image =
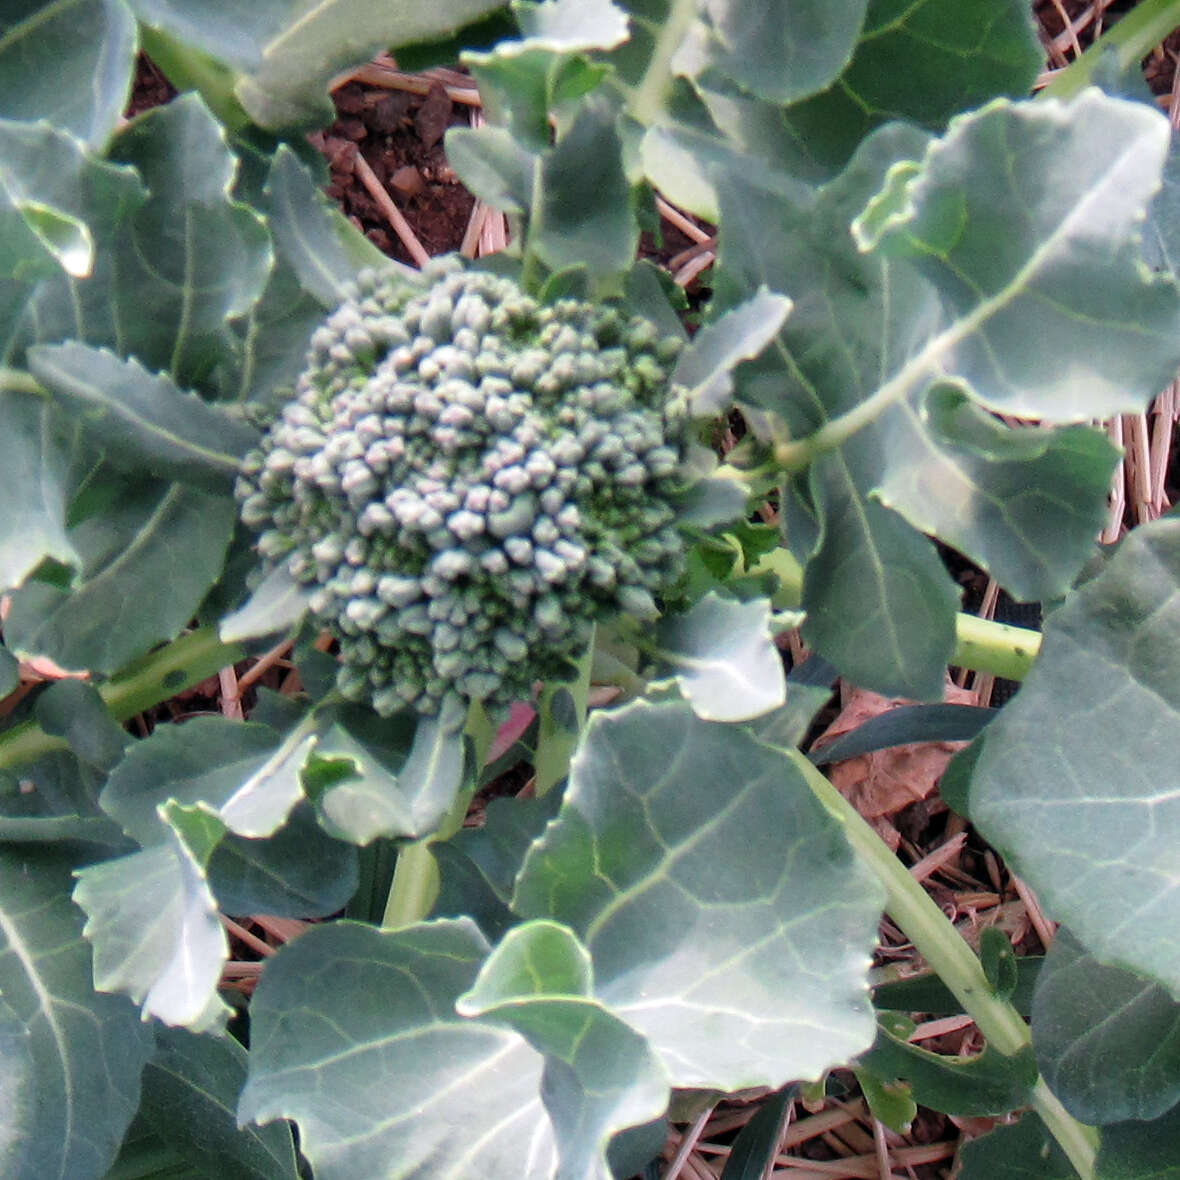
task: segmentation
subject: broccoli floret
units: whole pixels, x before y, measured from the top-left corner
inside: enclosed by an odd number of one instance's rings
[[[623,612],[651,618],[659,596],[682,572],[683,548],[670,498],[677,489],[686,404],[668,379],[681,342],[614,308],[566,298],[543,306],[507,278],[466,268],[448,257],[425,267],[421,289],[377,272],[363,272],[341,306],[316,330],[294,397],[244,463],[237,487],[243,522],[255,532],[264,574],[282,564],[310,590],[310,612],[340,641],[340,691],[387,714],[409,707],[431,715],[449,693],[498,705],[528,696],[534,680],[556,674],[587,645],[594,620]]]

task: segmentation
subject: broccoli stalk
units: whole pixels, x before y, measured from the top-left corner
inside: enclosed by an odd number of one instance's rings
[[[364,271],[343,303],[316,332],[293,398],[243,465],[237,488],[243,522],[256,533],[264,574],[282,564],[310,593],[310,612],[340,643],[339,690],[387,715],[406,708],[433,715],[449,694],[495,706],[528,696],[535,680],[558,675],[587,647],[595,620],[623,613],[653,619],[657,598],[683,571],[683,544],[670,500],[679,487],[687,402],[668,379],[682,341],[662,337],[649,321],[571,298],[543,306],[508,278],[465,269],[458,259],[431,262],[418,289],[396,276]]]

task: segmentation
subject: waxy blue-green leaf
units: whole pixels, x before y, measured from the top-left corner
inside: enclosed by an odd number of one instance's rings
[[[277,747],[239,783],[219,809],[219,815],[232,831],[246,837],[258,838],[270,836],[285,822],[291,811],[304,796],[302,776],[320,737],[303,726],[298,726],[289,733]]]
[[[108,460],[132,471],[148,471],[159,477],[182,482],[216,494],[231,492],[243,456],[258,439],[257,430],[192,393],[182,392],[167,374],[151,374],[134,359],[122,360],[109,351],[71,342],[59,345],[31,347],[27,355],[30,370],[68,410],[77,414],[84,436],[102,449]]]
[[[1001,99],[956,120],[919,162],[898,165],[852,228],[860,248],[905,258],[935,285],[955,319],[927,342],[894,379],[900,395],[912,380],[942,372],[956,375],[987,408],[1005,413],[1069,422],[1140,410],[1172,377],[1180,360],[1180,297],[1173,279],[1151,272],[1142,259],[1141,227],[1149,203],[1157,190],[1171,134],[1165,119],[1142,104],[1114,99],[1090,89],[1068,105],[1052,101],[1016,104]]]
[[[439,921],[391,932],[344,921],[312,928],[273,956],[252,999],[250,1073],[238,1109],[239,1119],[261,1122],[285,1116],[298,1122],[301,1148],[320,1180],[354,1180],[359,1176],[381,1176],[387,1180],[467,1180],[476,1172],[487,1180],[552,1180],[555,1157],[553,1137],[539,1097],[543,1059],[514,1032],[456,1016],[454,1002],[470,988],[490,947],[469,920]]]
[[[101,695],[93,685],[79,679],[65,678],[52,684],[37,696],[34,707],[35,718],[45,733],[65,738],[74,754],[84,762],[104,773],[112,770],[121,759],[131,739],[111,714]]]
[[[345,907],[358,887],[357,849],[353,845],[331,838],[320,826],[311,807],[306,805],[294,809],[280,829],[267,838],[249,838],[230,832],[220,841],[207,866],[209,884],[223,912],[237,915],[262,914],[301,919],[331,916]]]
[[[497,53],[509,54],[538,49],[561,53],[614,48],[628,37],[629,23],[625,12],[610,0],[514,0],[511,6],[522,33],[521,41],[506,42],[497,47]]]
[[[561,811],[525,857],[512,908],[526,918],[550,917],[571,927],[592,955],[598,999],[649,1040],[676,1086],[730,1090],[812,1076],[866,1048],[874,1033],[865,976],[882,901],[875,883],[860,869],[834,820],[823,810],[784,754],[761,744],[744,730],[700,721],[685,702],[655,705],[639,702],[592,718],[573,764]],[[711,946],[708,962],[701,962],[699,947]]]
[[[1016,1124],[998,1126],[983,1136],[964,1143],[961,1153],[962,1165],[960,1180],[996,1180],[999,1176],[1007,1180],[1077,1180],[1077,1174],[1063,1151],[1040,1119],[1030,1111]]]
[[[445,136],[447,161],[468,189],[487,204],[508,213],[523,213],[531,210],[535,189],[535,176],[539,161],[537,155],[527,150],[505,129],[491,126],[472,128],[452,127]]]
[[[266,185],[269,213],[269,224],[277,249],[294,269],[303,288],[328,308],[334,308],[343,300],[345,287],[365,266],[387,270],[397,266],[346,219],[337,206],[328,203],[305,165],[285,143],[274,156]]]
[[[205,1175],[216,1175],[222,1180],[297,1180],[298,1172],[290,1128],[280,1121],[262,1128],[252,1126],[238,1127],[235,1115],[238,1099],[246,1078],[248,1058],[246,1050],[230,1036],[196,1035],[182,1028],[157,1027],[156,1050],[145,1068],[140,1117],[166,1144]]]
[[[18,687],[20,682],[20,670],[19,661],[0,643],[0,699],[6,697]]]
[[[1103,1127],[1096,1169],[1096,1180],[1180,1180],[1180,1104],[1150,1123],[1134,1120]]]
[[[682,692],[700,718],[713,721],[741,721],[757,717],[784,704],[786,688],[782,657],[774,643],[770,627],[770,602],[764,598],[740,603],[711,591],[685,614],[668,616],[661,622],[653,639],[662,660],[672,665]]]
[[[1038,1065],[1048,1085],[1076,1119],[1090,1125],[1157,1118],[1180,1101],[1180,1006],[1162,986],[1124,969],[1101,964],[1062,927],[1047,954],[1034,994],[1031,1024]]]
[[[137,17],[147,25],[163,30],[185,44],[201,49],[228,65],[243,70],[253,69],[261,63],[264,48],[268,42],[279,34],[298,8],[291,0],[258,0],[245,8],[234,0],[203,0],[197,6],[185,0],[127,0]]]
[[[277,734],[267,726],[232,721],[221,717],[196,717],[182,724],[159,725],[150,736],[135,743],[110,775],[99,799],[103,810],[121,825],[125,832],[143,846],[157,845],[167,837],[156,808],[171,799],[185,805],[205,804],[219,810],[266,762],[280,741]]]
[[[682,47],[677,64],[679,71],[693,74],[706,84],[711,73],[719,74],[747,92],[783,105],[824,89],[846,66],[857,40],[865,14],[865,0],[710,0],[701,7],[709,22],[709,36],[699,36],[697,45]]]
[[[0,394],[0,405],[5,427],[0,433],[0,462],[10,483],[0,524],[0,588],[10,589],[18,586],[47,557],[67,567],[81,562],[66,527],[66,516],[70,495],[70,465],[73,449],[71,433],[57,410],[47,400],[33,395],[6,391]]]
[[[0,94],[0,118],[32,122],[43,120],[78,137],[92,148],[101,149],[122,115],[131,87],[137,43],[135,20],[122,0],[12,0],[0,15],[0,75],[5,79]]]
[[[289,572],[285,564],[279,564],[267,574],[240,608],[223,618],[219,626],[219,636],[224,643],[276,634],[292,629],[299,623],[307,612],[310,590],[297,582]]]
[[[869,0],[863,28],[850,64],[827,90],[790,106],[782,116],[801,150],[823,169],[841,168],[870,129],[890,119],[904,119],[937,130],[952,116],[1000,95],[1027,96],[1045,60],[1029,7],[1023,0],[975,0],[967,6],[956,0]]]
[[[938,701],[943,697],[945,670],[954,646],[954,618],[960,594],[932,547],[895,514],[858,494],[842,456],[829,454],[812,467],[812,484],[823,523],[819,547],[805,568],[802,603],[806,616],[802,630],[805,640],[852,681],[886,695]]]
[[[702,327],[682,353],[669,380],[685,388],[692,414],[702,419],[727,411],[734,384],[730,373],[739,362],[755,358],[777,335],[792,306],[791,298],[768,291],[762,286],[751,298]]]
[[[155,644],[175,638],[192,617],[205,594],[220,574],[236,515],[233,499],[227,496],[212,496],[184,485],[139,481],[116,488],[119,495],[103,512],[83,520],[68,530],[68,539],[81,561],[74,587],[67,590],[41,582],[28,582],[13,595],[5,626],[6,644],[16,652],[49,656],[63,667],[112,674]]]
[[[256,123],[270,129],[300,125],[311,126],[327,121],[331,109],[327,93],[331,78],[347,68],[365,63],[379,51],[435,40],[485,16],[502,6],[501,0],[450,0],[444,5],[424,5],[415,0],[320,0],[312,5],[298,4],[265,40],[260,63],[239,79],[235,93]],[[216,36],[224,20],[235,21],[237,16],[226,12],[216,26],[206,26],[209,35]],[[216,56],[218,49],[215,42],[208,47]]]
[[[221,1028],[229,1011],[215,991],[228,952],[228,944],[207,879],[206,864],[226,830],[212,811],[199,805],[189,808],[170,800],[158,809],[167,838],[140,851],[78,870],[73,900],[88,915],[83,933],[94,949],[94,983],[99,990],[124,992],[142,1006],[144,1014],[203,1033]]]
[[[25,1035],[16,1038],[9,1026],[0,1042],[0,1089],[13,1099],[0,1123],[0,1161],[5,1176],[17,1180],[100,1180],[113,1160],[139,1101],[141,1068],[152,1052],[152,1034],[126,997],[96,994],[91,983],[91,953],[82,936],[82,916],[70,901],[69,863],[51,855],[7,849],[0,851],[0,985],[6,1010],[14,1015]],[[20,1084],[21,1072],[32,1068],[28,1089]]]
[[[327,830],[336,836],[362,845],[379,836],[422,837],[435,830],[452,805],[463,778],[466,755],[463,728],[467,707],[455,696],[446,700],[437,716],[419,718],[410,750],[401,768],[395,773],[365,745],[337,724],[324,735],[315,752],[315,761],[340,765],[341,780],[319,796],[318,804]]]
[[[591,996],[592,972],[589,955],[569,928],[541,919],[511,929],[483,964],[473,986],[455,1004],[460,1014],[513,1029],[546,1058],[542,1092],[559,1152],[558,1180],[614,1180],[606,1153],[613,1133],[658,1119],[665,1111],[670,1097],[669,1081],[663,1067],[643,1038]]]
[[[1123,964],[1158,980],[1180,998],[1180,891],[1175,872],[1177,840],[1180,836],[1180,519],[1174,514],[1132,531],[1102,571],[1047,617],[1041,653],[1018,694],[989,727],[971,783],[969,804],[972,820],[1033,888],[1048,912],[1065,924],[1099,962]]]

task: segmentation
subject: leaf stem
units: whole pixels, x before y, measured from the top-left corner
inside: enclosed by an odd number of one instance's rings
[[[122,722],[194,685],[245,657],[242,645],[221,643],[214,625],[196,629],[137,661],[113,679],[98,686],[98,691],[114,718]],[[47,734],[32,720],[14,726],[0,735],[0,769],[27,762],[53,750],[68,747],[64,739]]]
[[[989,984],[980,961],[944,913],[847,800],[832,785],[798,750],[785,750],[819,801],[840,823],[856,855],[886,889],[886,911],[964,1007],[992,1047],[1006,1056],[1015,1055],[1032,1042],[1029,1028],[1012,1004],[996,995]],[[1084,1180],[1093,1179],[1099,1132],[1072,1118],[1042,1080],[1038,1078],[1029,1100]]]
[[[1116,52],[1118,70],[1125,70],[1148,54],[1180,25],[1180,0],[1143,0],[1069,65],[1057,72],[1051,82],[1041,90],[1038,98],[1070,99],[1091,84],[1097,66],[1107,53]]]
[[[638,122],[649,126],[658,122],[663,112],[663,103],[673,78],[672,60],[696,16],[697,0],[674,0],[671,9],[661,24],[643,78],[633,93],[628,106],[629,112]]]

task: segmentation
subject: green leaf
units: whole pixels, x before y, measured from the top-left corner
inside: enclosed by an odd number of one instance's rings
[[[82,936],[81,916],[69,900],[69,865],[55,856],[0,849],[0,988],[6,1017],[2,1024],[5,1118],[0,1121],[0,1166],[14,1180],[40,1180],[49,1176],[99,1179],[113,1160],[139,1100],[141,1068],[153,1050],[151,1032],[125,997],[95,994],[91,982],[91,954]]]
[[[306,614],[310,590],[294,580],[285,563],[277,566],[265,576],[246,602],[237,610],[222,619],[218,632],[221,642],[231,642],[277,634],[296,627]]]
[[[756,357],[777,335],[792,306],[791,299],[760,287],[754,296],[703,327],[680,356],[670,380],[686,389],[690,407],[694,416],[704,418],[720,414],[728,408],[733,388],[730,372],[739,362]]]
[[[853,50],[865,15],[866,0],[729,0],[715,0],[706,7],[712,22],[711,37],[703,46],[702,61],[695,71],[707,81],[710,70],[722,75],[747,92],[783,105],[823,89],[843,70]]]
[[[238,82],[237,95],[255,122],[268,129],[325,122],[329,109],[327,85],[340,71],[368,60],[379,51],[439,38],[475,21],[502,6],[500,0],[449,0],[446,5],[430,6],[411,0],[323,0],[287,11],[279,29],[268,31],[260,64]],[[218,36],[227,21],[237,20],[236,7],[209,29],[209,36]],[[219,51],[215,42],[208,47],[216,55]]]
[[[513,0],[511,7],[523,34],[521,41],[502,44],[496,51],[504,53],[543,49],[558,53],[576,52],[582,50],[614,48],[627,38],[629,32],[627,14],[610,0],[543,0],[539,4],[527,0]]]
[[[762,1101],[754,1115],[735,1139],[720,1180],[763,1180],[780,1146],[787,1109],[794,1096],[794,1088],[788,1088]]]
[[[1041,653],[1019,693],[989,727],[971,784],[969,804],[973,821],[1033,888],[1048,911],[1070,928],[1085,948],[1101,962],[1122,964],[1156,978],[1180,997],[1180,916],[1173,881],[1178,822],[1175,802],[1180,745],[1180,519],[1174,514],[1132,531],[1101,572],[1047,617]]]
[[[711,591],[685,614],[668,616],[660,623],[653,641],[660,657],[674,668],[680,689],[700,718],[713,721],[741,721],[760,716],[784,704],[786,688],[782,657],[774,643],[770,628],[770,603],[766,598],[740,603]]]
[[[66,678],[52,684],[36,698],[34,710],[37,721],[47,734],[65,738],[74,754],[85,762],[103,772],[110,771],[122,758],[130,737],[114,719],[98,691],[94,686],[83,681]]]
[[[842,458],[835,455],[822,458],[812,467],[812,487],[823,519],[820,546],[805,568],[802,604],[807,616],[802,629],[804,639],[851,680],[884,695],[936,701],[943,696],[945,671],[954,647],[954,619],[959,593],[933,549],[896,514],[858,495]]]
[[[0,118],[31,122],[43,120],[78,137],[95,150],[103,147],[122,114],[131,88],[137,42],[135,21],[123,0],[56,0],[19,0],[6,6],[0,22],[0,74],[6,79],[0,97]]]
[[[963,1011],[962,1005],[933,971],[879,984],[873,990],[873,1003],[878,1010],[892,1010],[910,1013],[919,1012],[935,1017],[955,1015]],[[1043,962],[1043,956],[1022,956],[1015,959],[1016,985],[1008,998],[1024,1019],[1029,1019],[1036,980]]]
[[[521,146],[509,132],[500,127],[482,126],[477,128],[451,128],[446,132],[445,143],[447,161],[467,188],[479,198],[494,207],[508,213],[530,212],[534,197],[535,176],[539,163],[537,156]]]
[[[1038,1064],[1046,1081],[1070,1113],[1086,1124],[1155,1119],[1180,1102],[1180,1007],[1163,987],[1124,969],[1101,964],[1062,927],[1049,948],[1033,999],[1032,1028]]]
[[[268,838],[249,838],[230,833],[219,843],[207,866],[210,886],[223,913],[244,915],[260,913],[293,918],[327,917],[343,909],[358,887],[357,848],[327,835],[317,823],[313,810],[307,805],[294,808],[283,827]]]
[[[809,756],[813,763],[822,766],[886,748],[924,742],[971,741],[996,715],[995,710],[966,705],[936,704],[897,707],[870,718],[855,729],[832,742],[812,751]]]
[[[890,119],[903,119],[939,130],[953,114],[975,107],[998,94],[1021,98],[1029,92],[1045,59],[1028,6],[1021,0],[977,0],[966,6],[955,0],[870,0],[861,35],[850,63],[829,89],[793,105],[784,112],[785,122],[808,156],[825,168],[841,168],[872,128]]]
[[[1017,1124],[999,1126],[982,1137],[964,1143],[961,1154],[962,1160],[961,1180],[996,1180],[999,1176],[1007,1180],[1077,1180],[1077,1175],[1066,1156],[1040,1119],[1029,1112]]]
[[[1131,1121],[1104,1127],[1096,1168],[1096,1180],[1180,1180],[1180,1105],[1151,1122]]]
[[[625,271],[631,267],[638,239],[638,226],[630,187],[622,165],[622,149],[613,108],[604,100],[598,97],[585,100],[568,131],[541,160],[541,200],[533,210],[525,246],[553,271],[583,263],[592,276],[606,276]]]
[[[101,991],[123,991],[143,1006],[144,1015],[200,1032],[221,1028],[229,1011],[215,990],[229,949],[205,871],[210,856],[226,830],[214,813],[198,804],[190,809],[171,800],[158,808],[167,839],[135,853],[78,870],[73,899],[88,917],[83,933],[94,948],[94,982]]]
[[[0,699],[6,697],[19,687],[20,679],[20,669],[19,662],[7,649],[0,645]]]
[[[467,708],[455,697],[449,697],[436,717],[419,717],[405,765],[395,774],[341,726],[334,726],[321,741],[314,760],[343,765],[343,779],[318,798],[322,817],[331,834],[363,845],[380,835],[419,838],[435,830],[453,803],[464,774],[465,752],[463,729]]]
[[[247,70],[260,65],[265,45],[280,33],[293,14],[292,0],[258,0],[247,8],[231,0],[204,0],[197,6],[182,0],[127,0],[137,17],[149,26],[162,29],[184,43],[203,50],[228,65]]]
[[[104,512],[88,518],[68,530],[69,541],[81,560],[76,586],[67,591],[45,583],[29,582],[14,593],[5,626],[5,640],[13,651],[49,656],[63,667],[112,674],[156,643],[173,639],[193,616],[205,593],[220,575],[235,516],[235,505],[230,497],[214,497],[180,484],[145,482],[115,488],[123,495]],[[149,592],[165,585],[168,593]]]
[[[1177,334],[1180,306],[1174,281],[1149,271],[1141,257],[1141,225],[1156,189],[1171,135],[1165,119],[1145,106],[1087,91],[1071,104],[995,101],[977,112],[956,118],[916,168],[905,166],[852,227],[860,248],[906,258],[936,286],[958,319],[931,340],[907,367],[932,373],[933,365],[957,375],[987,409],[1066,422],[1138,411],[1172,378],[1180,358]],[[1084,369],[1058,363],[1070,356],[1085,356]],[[1094,249],[1098,225],[1102,234],[1102,249]]]
[[[68,410],[78,414],[85,437],[99,446],[109,460],[133,472],[146,470],[161,478],[183,482],[214,494],[229,492],[239,472],[241,458],[257,440],[257,431],[192,393],[183,393],[166,374],[151,374],[134,359],[124,361],[107,351],[72,342],[53,346],[34,346],[27,355],[30,370]]]
[[[195,1035],[183,1029],[162,1027],[156,1029],[156,1051],[146,1066],[140,1116],[161,1140],[204,1174],[228,1180],[295,1180],[299,1176],[290,1128],[281,1122],[264,1128],[238,1128],[234,1114],[247,1072],[247,1052],[230,1036]]]
[[[543,1060],[513,1032],[455,1016],[454,1003],[472,984],[489,947],[469,920],[441,921],[391,932],[345,921],[314,927],[273,956],[251,1001],[251,1072],[238,1109],[239,1119],[261,1122],[288,1116],[299,1123],[300,1143],[319,1180],[344,1180],[379,1175],[391,1180],[469,1180],[473,1167],[488,1180],[551,1175],[554,1162],[553,1136],[538,1097]],[[319,1014],[315,1023],[305,1019],[308,1006]]]
[[[512,907],[525,918],[550,917],[571,927],[593,956],[598,999],[649,1040],[677,1087],[736,1089],[814,1076],[862,1049],[872,1033],[864,975],[882,903],[876,885],[859,868],[834,821],[825,813],[784,754],[762,745],[744,731],[698,720],[685,702],[655,705],[638,702],[606,714],[594,713],[573,764],[561,811],[524,858]],[[710,946],[707,963],[700,958],[699,947]]]
[[[345,287],[363,267],[389,270],[397,265],[384,255],[347,220],[336,205],[329,203],[320,190],[308,168],[285,143],[275,154],[266,184],[269,212],[269,225],[279,252],[292,266],[303,288],[328,308],[334,308],[343,300]]]
[[[0,460],[9,485],[0,527],[0,588],[9,589],[19,586],[47,557],[70,567],[81,561],[66,529],[65,521],[69,495],[69,471],[73,448],[69,434],[57,411],[44,398],[6,391],[0,397],[4,428],[0,433]]]
[[[513,1029],[546,1058],[541,1088],[561,1159],[557,1176],[581,1180],[613,1180],[606,1153],[613,1133],[654,1120],[665,1112],[670,1094],[667,1075],[645,1040],[589,995],[591,976],[589,956],[570,929],[550,921],[529,922],[510,931],[486,960],[472,988],[456,1000],[459,1013]]]
[[[880,1021],[876,1043],[857,1060],[859,1067],[869,1071],[886,1084],[905,1082],[915,1102],[923,1106],[959,1117],[978,1117],[1002,1114],[1029,1103],[1032,1088],[1037,1079],[1037,1069],[1031,1049],[1027,1047],[1015,1056],[1007,1057],[990,1047],[971,1058],[944,1056],[919,1048],[891,1031],[889,1016]]]
[[[135,743],[110,775],[100,797],[101,807],[137,842],[147,847],[164,841],[167,833],[156,809],[170,799],[185,805],[207,804],[210,808],[221,808],[266,763],[278,743],[278,735],[267,726],[215,717],[196,717],[182,724],[159,725],[150,736]]]

